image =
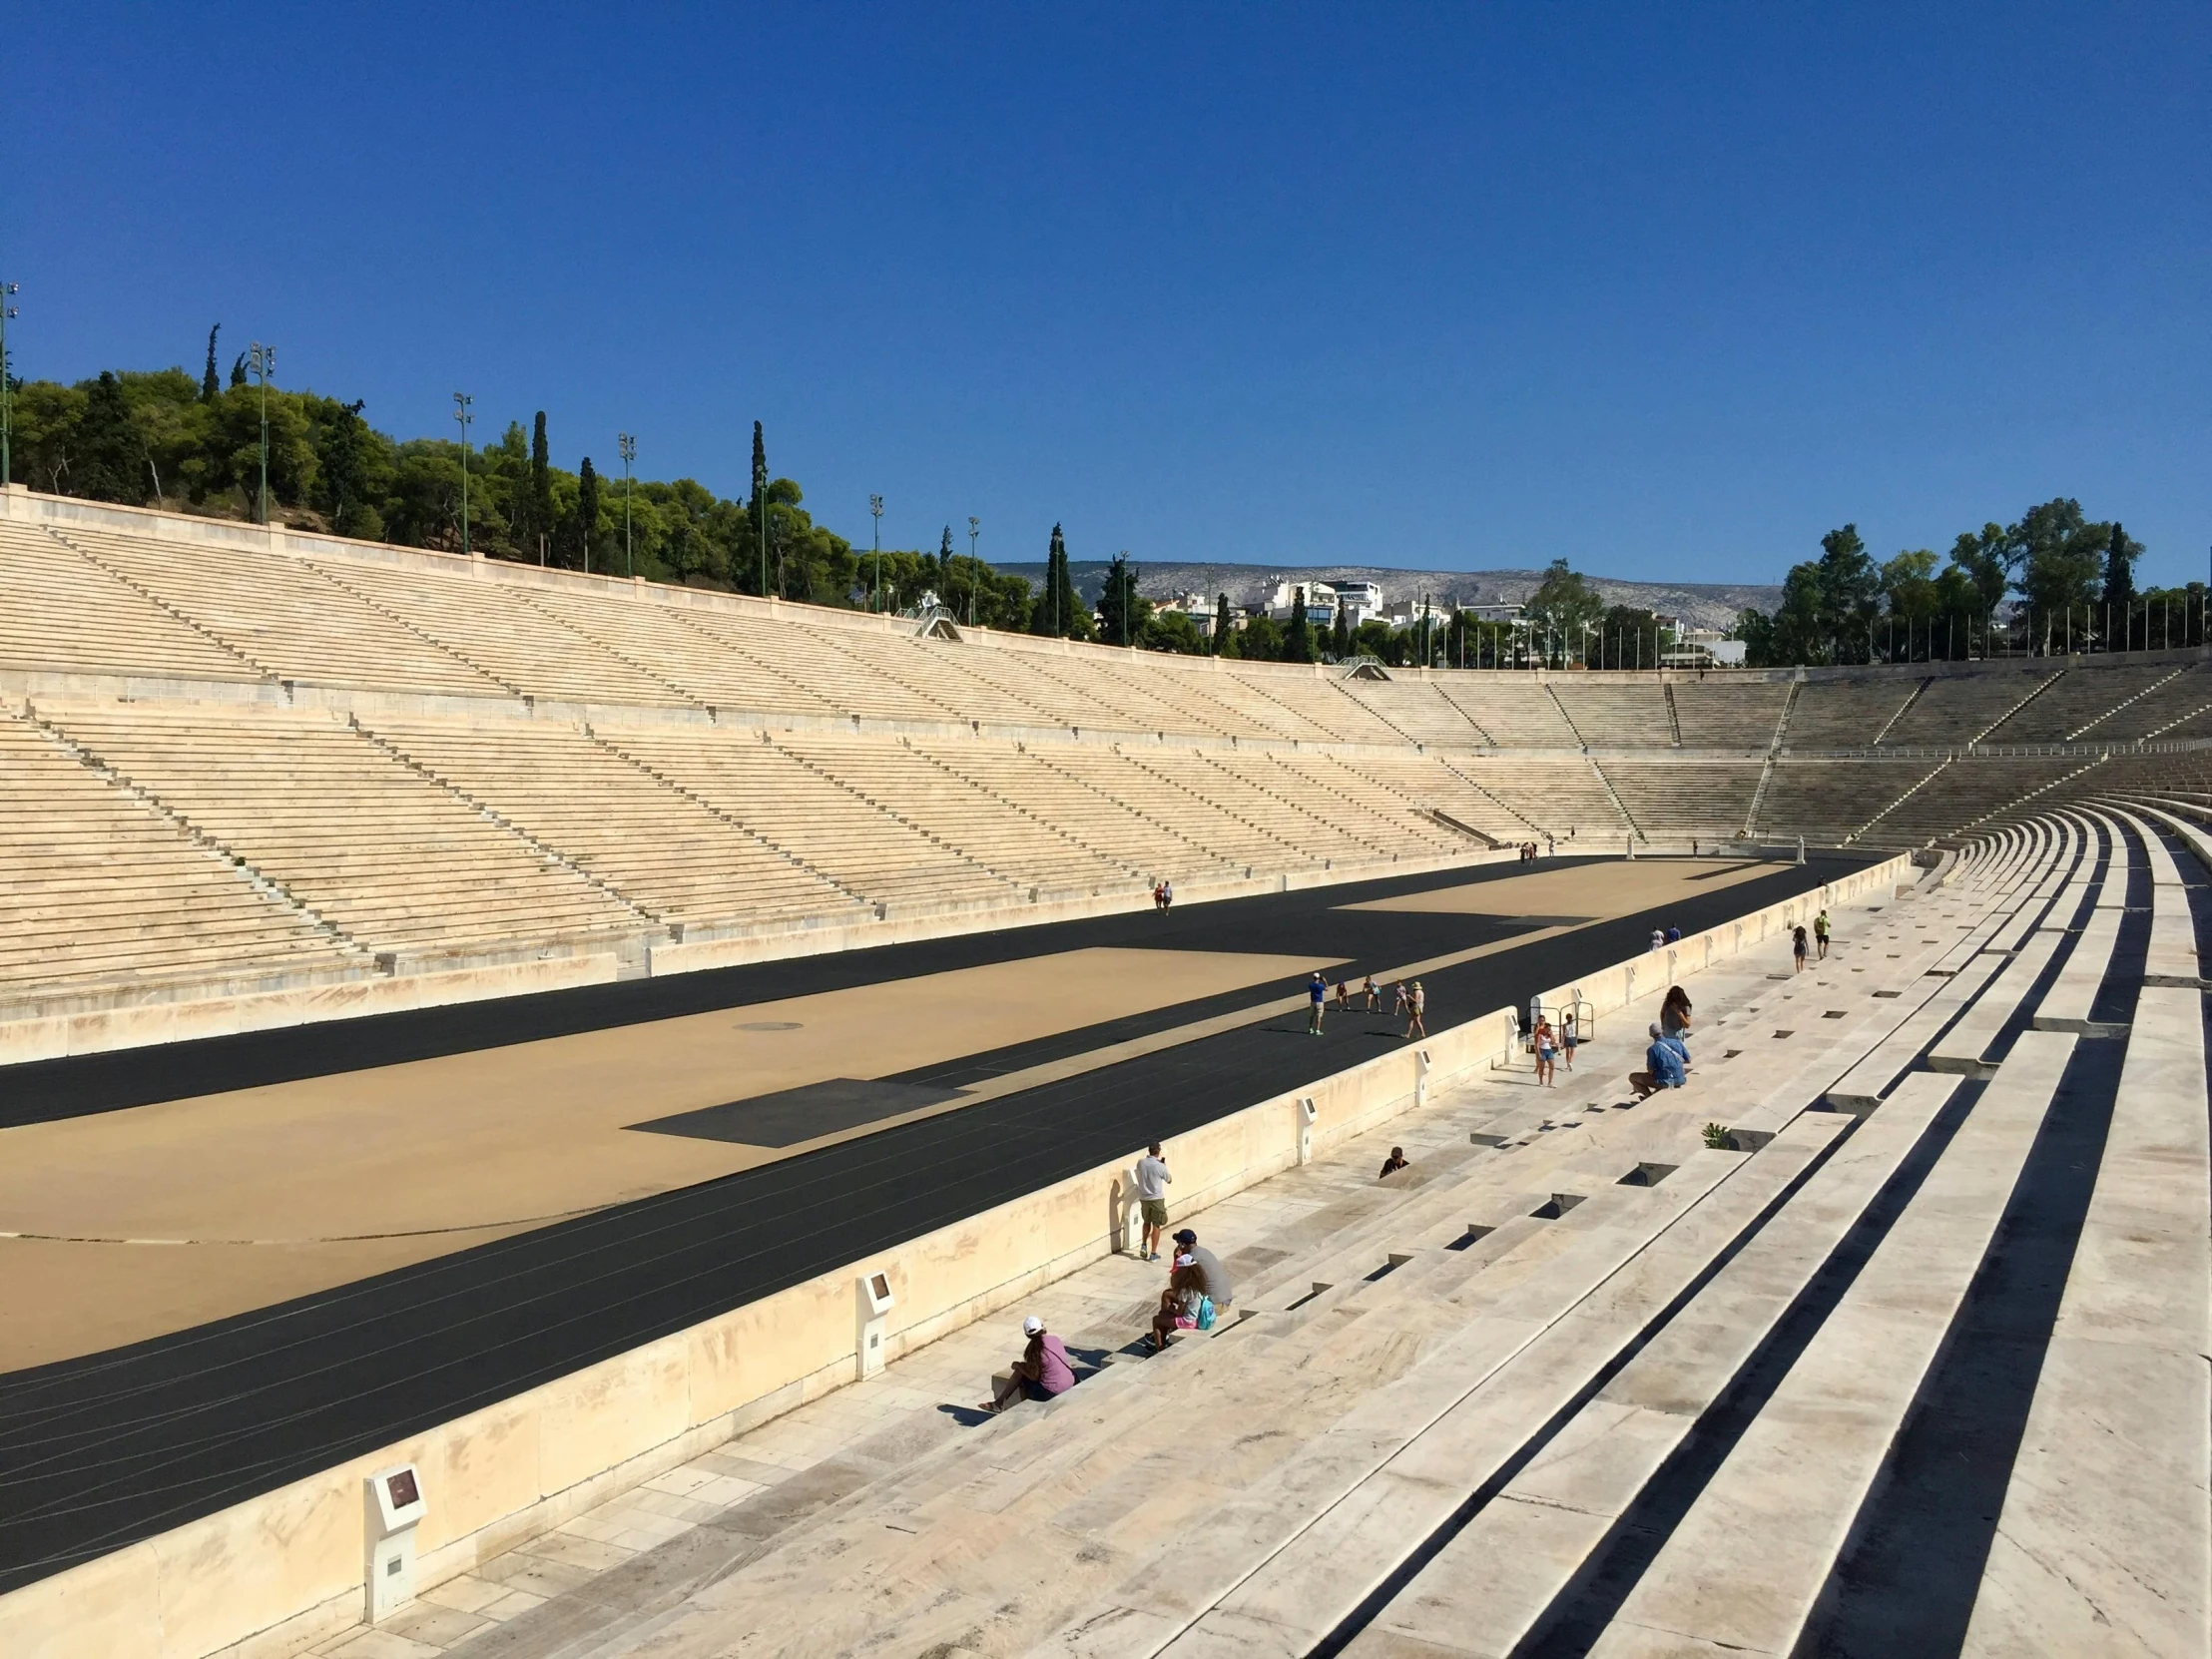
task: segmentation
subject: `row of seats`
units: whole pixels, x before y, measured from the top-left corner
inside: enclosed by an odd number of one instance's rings
[[[87,884],[101,830],[53,840],[65,815],[18,831],[8,921],[0,930],[0,983],[44,991],[95,979],[315,962],[332,967],[373,956],[501,952],[663,929],[679,932],[1142,891],[1161,877],[1184,883],[1434,859],[1534,838],[1615,851],[1633,836],[1665,842],[1755,837],[1881,846],[1922,844],[2094,789],[2203,779],[2207,771],[2155,758],[1952,761],[1612,759],[1188,748],[732,728],[681,721],[600,727],[559,719],[355,715],[258,704],[51,704],[7,721],[0,786],[25,807],[65,784],[119,842],[168,848],[146,867],[120,860],[107,898],[132,916],[133,951],[116,953],[97,905],[55,901]],[[220,908],[228,919],[191,938],[193,918]]]
[[[976,1647],[1093,1659],[1184,1659],[1230,1651],[1500,1659],[1512,1653],[2199,1653],[2212,1605],[2212,1519],[2203,1500],[2212,1398],[2203,1365],[2212,1275],[2202,1236],[2212,1164],[2193,909],[2176,848],[2212,858],[2212,839],[2158,808],[2057,813],[1968,846],[1944,888],[1838,907],[1835,953],[1791,973],[1781,938],[1687,981],[1697,1004],[1690,1084],[1637,1104],[1625,1085],[1651,999],[1600,1020],[1555,1089],[1513,1075],[1454,1085],[1362,1142],[1188,1218],[1224,1258],[1238,1293],[1223,1328],[1148,1359],[1137,1345],[1157,1274],[1110,1261],[1031,1301],[1090,1373],[1070,1393],[953,1431],[899,1424],[859,1437],[880,1403],[823,1401],[810,1433],[850,1436],[844,1453],[768,1499],[743,1498],[680,1547],[702,1590],[641,1620],[563,1623],[578,1659],[720,1652],[742,1639],[766,1658],[831,1647],[859,1658]],[[1374,1158],[1395,1141],[1413,1162],[1377,1184]]]
[[[707,594],[427,556],[289,555],[71,523],[50,527],[0,523],[0,665],[23,670],[191,680],[274,680],[375,691],[923,722],[1303,742],[1473,749],[1674,748],[1768,751],[1779,740],[1798,752],[1891,745],[1954,746],[1985,734],[1998,743],[2212,736],[2212,669],[2127,663],[2056,670],[2046,662],[1988,664],[1967,675],[1894,675],[1788,682],[1460,673],[1381,682],[1338,672],[999,642],[983,645],[912,639],[798,606],[775,621],[731,610]]]

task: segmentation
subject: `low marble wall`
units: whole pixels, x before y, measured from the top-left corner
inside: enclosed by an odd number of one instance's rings
[[[418,1463],[430,1509],[421,1527],[419,1583],[428,1588],[563,1522],[616,1492],[855,1379],[855,1281],[863,1272],[887,1274],[897,1300],[886,1337],[889,1360],[1006,1307],[1117,1248],[1129,1155],[529,1391],[0,1598],[0,1650],[15,1659],[84,1659],[125,1653],[163,1659],[274,1654],[359,1617],[363,1553],[361,1476],[397,1460]],[[1178,1220],[1299,1163],[1302,1100],[1314,1105],[1313,1148],[1321,1152],[1412,1108],[1427,1089],[1496,1063],[1517,1064],[1514,1009],[1498,1009],[1316,1083],[1228,1115],[1170,1142]],[[1819,907],[1886,890],[1911,864],[1905,855],[1582,979],[1582,995],[1604,1011],[1766,940]]]

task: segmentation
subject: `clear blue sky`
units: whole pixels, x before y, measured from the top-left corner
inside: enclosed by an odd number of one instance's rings
[[[449,428],[449,391],[472,390],[484,431],[546,407],[558,460],[612,466],[618,427],[640,434],[640,470],[744,492],[753,418],[822,521],[865,545],[867,493],[884,494],[886,545],[919,545],[979,514],[987,557],[1037,559],[1057,519],[1075,556],[1481,566],[1567,558],[1598,574],[1772,581],[1847,518],[1883,557],[2067,493],[2151,546],[2140,580],[2202,575],[2212,528],[2212,6],[1335,6],[611,8],[26,6],[5,26],[0,268],[22,284],[18,371],[73,379],[106,366],[199,365],[209,323],[224,322],[225,359],[255,336],[278,341],[282,380],[352,397],[400,436]]]

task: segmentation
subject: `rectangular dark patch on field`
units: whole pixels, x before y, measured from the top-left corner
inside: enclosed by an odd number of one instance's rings
[[[908,1083],[837,1078],[627,1126],[634,1130],[774,1148],[782,1148],[958,1099],[963,1091]]]

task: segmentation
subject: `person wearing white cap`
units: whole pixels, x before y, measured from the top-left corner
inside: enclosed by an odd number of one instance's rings
[[[1036,1399],[1048,1399],[1074,1386],[1076,1379],[1061,1339],[1047,1332],[1041,1319],[1031,1315],[1021,1322],[1026,1341],[1023,1357],[1011,1364],[1006,1383],[996,1391],[992,1400],[978,1408],[997,1412],[1024,1395]]]

